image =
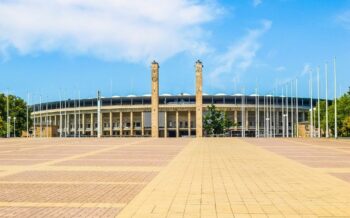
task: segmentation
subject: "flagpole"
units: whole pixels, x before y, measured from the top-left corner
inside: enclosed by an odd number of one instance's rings
[[[295,86],[296,90],[296,119],[297,125],[296,132],[296,136],[299,137],[299,111],[298,104],[299,106],[298,99],[299,101],[298,96],[298,79],[296,79],[295,84],[296,88]]]
[[[288,139],[289,137],[289,110],[288,106],[289,108],[288,95],[288,84],[286,84],[286,135]]]
[[[60,138],[62,138],[62,130],[63,132],[62,123],[63,123],[62,120],[62,101],[61,90],[59,91],[60,105],[60,129],[59,127],[60,131]]]
[[[258,110],[257,108],[258,112],[258,116],[257,121],[258,119],[258,125],[257,123],[258,127],[258,138],[260,138],[260,106],[259,108],[260,103],[259,88],[255,89],[257,90],[258,96]]]
[[[328,115],[328,65],[326,62],[325,67],[325,75],[326,79],[325,77],[326,85],[325,83],[326,87],[326,97],[325,95],[326,101],[326,138],[329,138],[329,130]]]
[[[293,96],[293,81],[291,81],[291,136],[293,139],[294,135],[294,111]]]
[[[48,97],[46,97],[46,119],[45,117],[46,125],[46,137],[48,138],[49,137],[48,134]]]
[[[40,139],[42,136],[42,97],[40,92],[40,99],[39,97],[40,103],[40,109],[39,113],[40,119],[39,117],[40,123]]]
[[[7,90],[7,118],[6,116],[7,124],[7,138],[10,138],[10,122],[9,124],[10,120],[9,122],[10,117],[9,112],[9,90]]]
[[[313,90],[312,77],[312,69],[310,72],[310,98],[311,114],[310,118],[311,124],[311,138],[315,137],[314,136],[314,132],[313,119],[313,98],[312,100],[313,95],[313,91],[312,88]]]
[[[337,122],[337,86],[336,88],[337,83],[336,70],[336,57],[334,57],[334,93],[335,109],[335,135],[334,135],[337,140],[338,137]]]
[[[79,120],[78,123],[79,121],[78,129],[79,139],[81,136],[81,111],[80,104],[81,106],[80,101],[80,89],[78,92],[79,104],[78,102],[79,106],[78,105],[79,109]]]
[[[319,73],[320,69],[318,66],[317,70],[317,74],[318,90],[318,110],[317,108],[318,112],[318,138],[322,137],[321,136],[321,128],[320,124],[321,126],[320,117],[320,80]]]
[[[33,122],[34,120],[33,125],[34,129],[33,130],[33,135],[35,139],[36,137],[36,117],[35,113],[36,109],[36,105],[34,103],[33,108]],[[33,102],[33,99],[32,100]]]
[[[27,108],[26,114],[27,112],[27,118],[26,116],[27,122],[27,126],[26,124],[27,128],[27,139],[29,136],[29,92],[27,92],[27,106],[26,110]]]
[[[284,89],[282,86],[282,135],[284,139],[285,135],[285,121],[284,116],[285,118],[284,113]]]

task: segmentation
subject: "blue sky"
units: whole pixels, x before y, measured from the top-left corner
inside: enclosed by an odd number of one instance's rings
[[[260,94],[281,93],[282,88],[298,77],[299,95],[309,96],[308,82],[311,69],[315,73],[317,66],[320,66],[321,88],[324,88],[324,63],[329,62],[329,96],[333,98],[333,57],[337,56],[338,91],[347,92],[350,81],[350,1],[342,0],[333,1],[325,0],[244,0],[240,1],[212,0],[205,1],[195,0],[157,0],[143,1],[105,0],[101,1],[83,0],[18,0],[14,1],[0,0],[0,92],[9,89],[11,93],[24,97],[30,92],[34,96],[33,101],[37,102],[40,94],[44,100],[58,100],[60,91],[62,96],[72,98],[77,97],[79,91],[81,97],[94,97],[99,88],[104,96],[133,94],[140,95],[150,93],[150,62],[154,59],[160,63],[160,93],[194,93],[194,62],[200,58],[204,64],[204,92],[212,94],[219,93],[241,93],[252,94],[258,86]],[[320,95],[324,98],[324,90]]]

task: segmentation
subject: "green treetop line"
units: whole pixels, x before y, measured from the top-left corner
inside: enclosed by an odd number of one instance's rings
[[[9,103],[9,114],[10,120],[9,118],[10,134],[12,138],[14,135],[14,123],[15,120],[16,129],[15,135],[18,136],[16,137],[21,136],[22,132],[27,130],[27,103],[22,99],[18,97],[13,95],[9,95],[8,97]],[[7,97],[4,93],[0,93],[0,137],[6,137],[7,135]],[[30,128],[32,124],[32,120],[30,118],[30,110],[29,113],[29,128]],[[15,117],[17,118],[14,120],[14,116]]]
[[[338,136],[345,137],[350,137],[350,89],[349,91],[339,98],[337,100],[337,116]],[[325,101],[321,101],[319,107],[320,105],[320,121],[321,133],[324,137],[325,136],[326,132],[326,103]],[[334,135],[335,121],[335,116],[334,118],[335,112],[334,103],[332,103],[328,108],[328,121],[330,134]],[[318,128],[318,105],[317,105],[313,115],[315,123],[315,127]]]

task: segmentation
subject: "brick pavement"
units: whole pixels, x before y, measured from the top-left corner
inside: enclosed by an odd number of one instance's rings
[[[171,217],[350,217],[350,141],[343,140],[287,139],[228,139],[222,138],[188,139],[148,139],[136,138],[92,139],[24,139],[0,140],[0,217]]]
[[[115,217],[127,203],[131,201],[185,146],[190,140],[179,140],[161,141],[153,139],[143,139],[139,138],[129,139],[118,138],[113,139],[22,139],[0,140],[0,217]]]

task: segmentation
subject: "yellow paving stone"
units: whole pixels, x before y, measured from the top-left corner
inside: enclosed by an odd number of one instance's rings
[[[27,218],[36,213],[44,217],[54,215],[64,217],[70,213],[84,214],[93,213],[101,217],[111,209],[110,214],[122,217],[202,217],[346,217],[350,217],[350,182],[336,177],[332,173],[350,173],[350,168],[346,164],[349,153],[350,141],[287,139],[255,139],[221,138],[185,139],[121,138],[119,139],[76,139],[0,140],[0,162],[0,177],[0,216],[17,213]],[[165,160],[165,164],[154,164],[149,161],[153,159]],[[112,179],[106,175],[119,176],[118,172],[123,172],[121,179]],[[57,180],[48,178],[41,172],[50,172]],[[145,177],[137,180],[134,174],[140,172],[144,173]],[[343,163],[338,161],[335,166],[333,161],[342,158]],[[87,165],[77,160],[88,160]],[[76,179],[75,175],[86,175]],[[105,161],[106,166],[102,165],[101,159]],[[43,176],[34,179],[37,174]],[[140,161],[136,164],[130,160]],[[65,179],[57,179],[66,175]]]

